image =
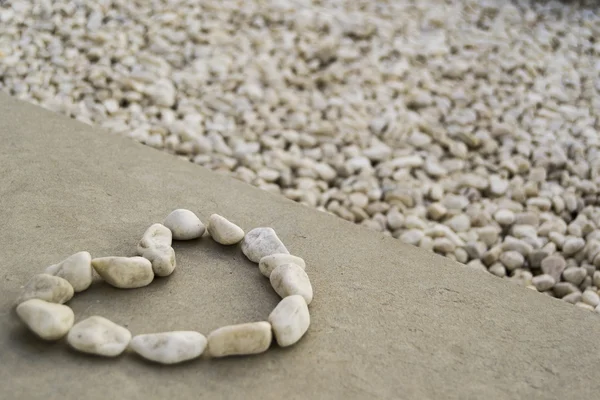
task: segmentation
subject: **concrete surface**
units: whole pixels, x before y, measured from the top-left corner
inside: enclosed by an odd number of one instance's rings
[[[324,399],[411,399],[596,398],[600,392],[600,316],[486,274],[467,270],[450,261],[241,183],[212,173],[200,167],[32,106],[0,95],[0,244],[2,251],[0,273],[0,398],[5,399]],[[259,226],[273,226],[292,253],[304,257],[315,289],[315,300],[311,305],[312,326],[302,342],[288,349],[273,348],[264,355],[216,360],[199,360],[173,367],[156,366],[129,355],[114,359],[100,359],[72,352],[63,341],[46,344],[34,338],[17,319],[11,306],[21,287],[33,274],[79,250],[89,250],[93,256],[132,255],[144,230],[178,206],[193,209],[205,220],[214,211],[249,229]],[[173,275],[142,289],[118,290],[99,282],[70,302],[78,320],[97,313],[129,328],[134,334],[177,329],[195,329],[206,334],[219,325],[264,320],[279,300],[255,265],[246,260],[237,248],[224,248],[207,239],[175,245],[179,267]]]

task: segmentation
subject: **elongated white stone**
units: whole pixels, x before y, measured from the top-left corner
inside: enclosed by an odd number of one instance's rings
[[[130,341],[130,348],[143,357],[149,360],[164,364],[173,364],[193,359],[199,357],[204,351],[207,344],[207,340],[205,336],[195,331],[174,331],[170,332],[137,335]]]
[[[217,242],[224,245],[229,245],[236,244],[244,238],[244,231],[240,227],[221,216],[217,214],[212,214],[209,219],[208,224],[208,231],[212,238]]]
[[[155,246],[147,249],[141,254],[144,258],[148,259],[151,263],[154,274],[163,277],[172,274],[176,266],[175,250],[170,246]]]
[[[16,303],[19,304],[30,299],[40,299],[49,302],[62,304],[70,300],[74,294],[73,286],[66,280],[59,277],[47,274],[39,274],[32,277],[25,285]]]
[[[85,290],[92,284],[92,277],[91,256],[89,252],[83,251],[72,255],[58,264],[52,265],[46,268],[45,273],[63,278],[69,282],[73,288],[75,292],[80,292]]]
[[[74,312],[67,306],[48,302],[38,299],[30,299],[18,305],[16,311],[21,320],[37,335],[44,340],[57,340],[66,335],[73,325],[74,321]]]
[[[93,316],[79,322],[72,327],[67,336],[67,342],[75,349],[81,352],[109,357],[115,357],[122,353],[127,347],[131,339],[131,333],[125,328],[105,318],[98,316]]]
[[[249,231],[245,236],[241,244],[241,248],[246,257],[257,264],[260,260],[260,259],[268,255],[281,253],[285,254],[289,254],[289,252],[272,228],[260,227]]]
[[[293,295],[301,295],[305,300],[307,304],[310,304],[313,298],[313,289],[307,274],[300,266],[293,264],[285,264],[279,266],[273,270],[270,276],[270,282],[275,291],[283,298]]]
[[[170,213],[165,219],[163,223],[167,228],[171,230],[173,239],[178,240],[189,240],[201,237],[204,233],[206,228],[197,216],[192,211],[184,209],[177,209]]]
[[[92,260],[92,265],[96,271],[105,281],[113,286],[120,288],[136,288],[146,286],[153,281],[154,275],[151,262],[147,259],[142,257],[103,257],[101,258],[96,258]]]
[[[307,304],[303,297],[299,295],[294,295],[283,298],[269,316],[268,320],[271,324],[278,345],[284,347],[289,346],[299,341],[309,328],[310,322],[310,316]]]
[[[260,259],[259,264],[259,269],[262,274],[268,278],[269,278],[273,270],[279,266],[284,264],[288,264],[292,263],[297,265],[304,269],[305,269],[305,261],[301,258],[293,255],[287,254],[273,254],[264,257]]]
[[[258,322],[227,326],[215,330],[208,335],[208,348],[209,354],[213,357],[221,357],[235,355],[246,355],[262,353],[268,349],[272,340],[272,333],[271,326],[267,321]]]
[[[172,244],[172,233],[170,229],[163,225],[158,223],[155,223],[148,228],[144,233],[137,247],[138,255],[142,255],[147,249],[154,247],[170,247]]]

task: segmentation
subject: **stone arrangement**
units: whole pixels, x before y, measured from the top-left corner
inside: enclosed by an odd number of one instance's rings
[[[564,1],[434,0],[407,1],[389,0],[156,0],[148,3],[125,0],[13,0],[0,3],[0,89],[14,96],[187,159],[192,162],[451,259],[590,310],[599,307],[600,277],[600,84],[598,78],[600,51],[600,15],[597,0]],[[156,275],[168,274],[171,267],[168,247],[147,254]],[[180,227],[176,212],[167,223],[175,238],[198,234],[203,229],[196,221]],[[232,231],[219,243],[227,244],[240,234]]]
[[[169,214],[162,224],[153,224],[144,233],[137,247],[138,257],[110,257],[92,258],[88,252],[78,252],[58,264],[50,266],[27,282],[17,300],[16,312],[22,321],[41,339],[53,341],[66,337],[69,345],[80,352],[114,358],[129,349],[145,359],[162,364],[173,364],[193,359],[205,354],[211,357],[240,356],[265,352],[275,340],[280,347],[291,346],[300,340],[308,330],[310,323],[309,305],[313,298],[313,289],[305,269],[306,265],[302,258],[291,255],[272,228],[262,227],[253,229],[246,234],[241,228],[220,215],[211,214],[207,228],[191,210],[179,209]],[[93,316],[77,322],[71,308],[65,305],[76,293],[86,290],[91,285],[93,270],[107,283],[115,287],[125,289],[141,288],[150,284],[156,276],[164,277],[173,273],[176,267],[175,253],[171,245],[173,240],[188,240],[201,238],[205,231],[217,242],[224,245],[233,245],[241,242],[241,248],[246,257],[259,265],[260,273],[270,279],[273,288],[282,299],[266,320],[222,327],[213,331],[207,336],[195,331],[178,331],[140,334],[133,337],[129,330],[101,316]]]

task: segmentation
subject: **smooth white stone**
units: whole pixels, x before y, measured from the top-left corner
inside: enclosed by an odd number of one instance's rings
[[[74,314],[70,307],[60,304],[50,303],[46,301],[38,299],[30,299],[18,305],[16,311],[21,320],[37,335],[44,340],[57,340],[66,335],[73,325],[74,321]]]
[[[165,219],[163,223],[167,228],[171,230],[173,239],[178,240],[189,240],[199,238],[203,235],[206,229],[204,225],[201,221],[192,211],[184,209],[177,209],[170,213]]]
[[[271,254],[273,255],[266,256],[260,259],[259,264],[259,269],[262,274],[268,278],[269,278],[273,270],[279,266],[285,264],[295,264],[305,269],[305,261],[301,258],[293,255],[287,254]]]
[[[243,324],[226,326],[212,331],[208,336],[208,352],[213,357],[221,357],[235,355],[246,355],[262,353],[268,349],[272,340],[272,330],[271,325],[267,322],[263,321],[261,322],[247,323]]]
[[[307,303],[301,295],[293,295],[283,298],[271,313],[268,318],[269,323],[271,323],[276,340],[279,346],[284,347],[289,346],[299,341],[309,328],[310,322],[310,316]]]
[[[242,252],[246,255],[247,258],[256,263],[262,258],[269,255],[278,253],[289,254],[289,252],[272,228],[260,227],[252,230],[247,233],[244,238],[241,245]]]
[[[152,269],[155,275],[163,277],[168,276],[173,273],[173,272],[176,267],[176,258],[174,249],[170,246],[157,246],[146,249],[141,255],[143,257],[151,261]]]
[[[130,343],[130,348],[143,357],[149,360],[164,364],[173,364],[193,359],[199,357],[204,351],[207,344],[207,340],[205,336],[195,331],[175,331],[159,333],[138,335],[133,338]]]
[[[120,288],[137,288],[146,286],[152,282],[154,275],[151,262],[147,259],[142,257],[103,257],[101,258],[96,258],[92,260],[92,265],[96,271],[105,281],[113,286]]]
[[[79,322],[72,327],[67,336],[67,342],[75,349],[82,352],[109,357],[114,357],[120,355],[127,347],[131,339],[131,333],[125,328],[105,318],[98,316],[93,316]]]
[[[212,214],[209,219],[207,229],[211,237],[217,242],[224,245],[229,245],[236,244],[244,238],[244,231],[240,227],[221,216],[217,214]]]
[[[273,270],[270,276],[270,281],[273,288],[280,297],[284,298],[293,295],[301,295],[305,300],[307,304],[310,304],[313,298],[313,289],[307,274],[300,266],[293,264],[285,264],[279,266]]]
[[[24,287],[21,294],[17,300],[17,305],[30,299],[40,299],[49,302],[62,304],[70,300],[74,294],[73,286],[66,280],[59,277],[47,274],[38,274],[31,278]]]
[[[138,255],[142,255],[147,249],[154,247],[167,247],[172,245],[172,233],[170,229],[163,225],[158,223],[155,223],[148,228],[144,233],[137,247]]]
[[[45,273],[63,278],[69,282],[73,288],[75,292],[80,292],[85,290],[92,284],[92,275],[91,256],[89,252],[83,251],[74,254],[61,262],[50,266],[46,268]]]

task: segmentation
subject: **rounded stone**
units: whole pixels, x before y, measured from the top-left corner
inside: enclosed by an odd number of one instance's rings
[[[293,255],[287,254],[271,254],[273,255],[266,256],[260,259],[259,264],[259,270],[265,277],[269,278],[273,270],[279,266],[285,264],[294,264],[299,266],[304,269],[306,268],[305,261],[301,258]]]
[[[124,289],[144,287],[151,283],[154,278],[154,274],[151,262],[147,259],[142,257],[103,257],[101,258],[96,258],[92,260],[92,265],[98,274],[108,283],[115,287]]]
[[[272,327],[278,345],[282,347],[290,346],[299,341],[306,332],[310,324],[310,316],[307,303],[301,295],[293,295],[283,298],[269,316],[268,320]]]
[[[513,270],[517,268],[521,268],[524,264],[524,256],[520,253],[516,251],[507,251],[500,254],[499,261],[509,270]]]
[[[258,263],[262,257],[274,254],[289,254],[289,252],[272,228],[262,227],[261,227],[250,230],[245,236],[241,243],[241,249],[248,259],[256,263]]]
[[[129,347],[139,355],[148,360],[163,364],[174,364],[190,360],[199,357],[205,350],[207,343],[206,337],[198,332],[192,331],[175,331],[169,332],[137,335],[130,342]]]
[[[198,217],[192,211],[185,209],[176,209],[167,216],[163,222],[164,226],[171,230],[173,239],[178,240],[190,240],[200,238],[204,233],[206,229],[204,225]]]
[[[307,274],[300,266],[293,264],[285,264],[279,266],[273,270],[270,276],[270,281],[273,288],[280,297],[284,298],[293,295],[301,295],[305,300],[307,304],[310,304],[313,298],[313,289]]]
[[[79,322],[72,327],[67,336],[67,342],[75,349],[85,353],[98,355],[108,357],[114,357],[120,355],[127,347],[131,339],[131,333],[125,328],[105,318],[98,316],[93,316]]]
[[[148,228],[144,233],[137,247],[138,255],[142,255],[147,249],[154,247],[170,247],[172,244],[172,233],[170,229],[163,225],[158,223],[155,223]]]
[[[39,274],[32,277],[25,285],[21,293],[16,302],[18,304],[31,299],[38,299],[53,303],[57,303],[62,304],[70,300],[74,294],[74,289],[68,281],[60,277],[47,274]]]
[[[151,262],[153,272],[157,276],[163,277],[171,275],[176,267],[176,258],[174,249],[170,246],[163,246],[161,245],[148,248],[140,255]]]
[[[266,351],[270,346],[272,339],[272,328],[269,322],[264,321],[227,326],[216,329],[207,336],[208,348],[208,353],[213,357],[221,357],[237,355],[247,355],[258,354]]]
[[[18,305],[16,309],[17,314],[20,318],[29,328],[32,331],[41,338],[45,340],[57,340],[63,337],[72,328],[74,321],[74,314],[70,307],[61,304],[57,304],[38,299],[30,299]]]
[[[240,227],[221,216],[217,214],[213,214],[209,217],[208,226],[208,231],[211,237],[218,243],[225,245],[232,245],[241,241],[244,237],[245,233]]]
[[[89,252],[83,251],[72,255],[58,264],[52,265],[46,268],[45,273],[63,278],[69,282],[75,292],[80,292],[85,290],[92,284],[92,275],[91,256]]]

